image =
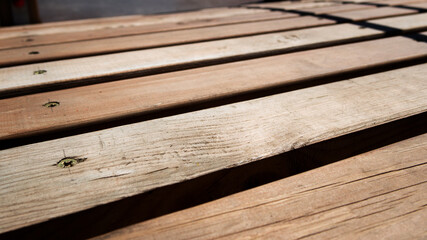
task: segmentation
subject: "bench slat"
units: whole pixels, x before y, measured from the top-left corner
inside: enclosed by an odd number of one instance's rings
[[[198,177],[211,172],[259,160],[308,145],[417,114],[427,111],[427,85],[425,79],[427,69],[425,64],[377,74],[298,90],[257,99],[189,113],[142,122],[89,133],[12,148],[0,151],[0,194],[2,198],[0,205],[0,232],[8,231],[117,200],[167,185]],[[64,156],[69,157],[84,158],[87,160],[67,169],[55,166]]]
[[[281,180],[189,209],[121,229],[93,239],[252,239],[256,238],[271,239],[299,239],[303,238],[324,239],[381,239],[385,238],[396,239],[425,239],[425,220],[427,216],[427,174],[427,134],[400,142],[295,176]]]
[[[427,44],[400,37],[390,38],[289,54],[220,65],[183,71],[81,87],[23,96],[0,100],[0,139],[7,139],[62,129],[107,121],[174,107],[197,103],[203,101],[212,100],[237,94],[277,86],[305,81],[318,77],[365,69],[371,67],[427,56]],[[49,101],[60,101],[60,106],[50,109],[42,106]],[[335,57],[331,58],[332,53]]]
[[[182,67],[190,67],[195,65],[239,59],[274,53],[279,53],[299,49],[299,50],[348,42],[378,37],[386,33],[382,31],[350,24],[335,25],[278,33],[205,42],[160,48],[135,51],[74,59],[18,66],[0,69],[0,94],[5,95],[5,92],[14,92],[38,88],[56,84],[61,85],[81,83],[89,81],[94,82],[98,79],[110,77],[126,77],[146,71],[166,71],[171,68]],[[377,24],[383,25],[407,31],[427,27],[427,13],[414,15],[373,20]],[[43,70],[42,74],[35,74],[41,70]]]
[[[237,24],[173,31],[162,32],[131,36],[83,41],[42,46],[36,46],[13,49],[0,50],[0,66],[8,66],[18,64],[29,63],[66,58],[83,56],[133,50],[166,46],[203,41],[214,40],[235,37],[296,29],[309,27],[326,25],[335,23],[335,21],[307,16],[305,17],[295,18]],[[30,54],[35,52],[38,54]]]
[[[99,39],[111,37],[116,37],[174,30],[178,30],[237,23],[276,19],[297,17],[299,15],[291,13],[271,12],[267,10],[259,9],[232,8],[234,9],[225,8],[221,11],[208,9],[192,12],[164,15],[143,16],[138,20],[128,20],[108,22],[101,24],[83,24],[76,26],[75,25],[44,28],[25,31],[6,32],[0,34],[0,49],[14,48],[30,46],[79,41],[93,39]]]

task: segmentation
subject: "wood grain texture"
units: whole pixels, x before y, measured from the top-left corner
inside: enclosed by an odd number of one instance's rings
[[[250,4],[244,5],[248,7],[267,8],[277,8],[286,10],[303,9],[310,9],[319,7],[340,6],[341,4],[337,2],[328,1],[310,2],[312,1],[304,2],[297,2],[284,1],[280,2],[262,3],[253,4]]]
[[[48,84],[62,83],[82,81],[86,79],[97,78],[163,68],[170,68],[176,65],[191,64],[248,55],[258,54],[281,50],[281,51],[304,47],[308,45],[316,45],[349,41],[355,38],[364,38],[383,35],[382,31],[365,28],[363,29],[350,24],[340,24],[331,26],[276,33],[214,41],[135,51],[66,60],[34,64],[0,69],[0,91],[17,91],[21,88],[30,88]],[[45,74],[34,74],[34,72],[41,69],[47,71]]]
[[[401,5],[406,4],[404,5],[414,3],[426,2],[426,0],[371,0],[367,2],[370,2],[374,3],[385,4],[391,6]],[[365,0],[361,0],[362,2]]]
[[[406,140],[323,167],[205,204],[118,230],[94,239],[260,239],[336,239],[426,239],[425,225],[427,217],[426,205],[427,201],[427,134],[419,136]]]
[[[4,232],[113,201],[147,191],[151,189],[187,180],[215,171],[259,160],[311,144],[427,111],[427,85],[425,81],[425,65],[416,66],[318,86],[262,98],[184,114],[137,123],[99,131],[7,149],[0,152],[0,193],[2,197],[0,204],[0,232]],[[74,156],[88,159],[69,169],[58,168],[55,164],[65,155],[69,157]]]
[[[366,5],[358,4],[343,4],[339,5],[335,5],[323,7],[305,8],[303,9],[305,13],[306,12],[311,12],[317,14],[323,14],[339,12],[352,11],[365,9],[369,9],[376,8],[375,6]]]
[[[347,1],[345,2],[350,2],[358,4],[361,3],[369,3],[385,5],[392,6],[406,4],[404,5],[409,4],[422,2],[426,2],[426,0],[350,0],[352,1]]]
[[[394,16],[404,15],[417,13],[417,10],[399,8],[389,7],[382,7],[380,8],[376,8],[360,10],[344,12],[340,12],[334,13],[331,15],[348,19],[355,21],[360,21],[372,19],[379,18]]]
[[[409,4],[405,4],[405,6],[414,7],[416,8],[427,9],[427,2],[423,2],[421,3],[415,3]]]
[[[9,66],[17,64],[25,64],[43,61],[100,54],[148,48],[218,39],[265,33],[332,24],[335,21],[308,16],[304,17],[237,24],[173,31],[121,37],[82,41],[76,42],[55,44],[43,46],[35,46],[0,50],[0,66]],[[313,8],[312,12],[321,13],[335,13],[333,15],[357,21],[416,13],[416,11],[407,9],[382,7],[384,8],[377,8],[373,6],[345,4],[343,5],[324,8]],[[354,9],[357,7],[364,9],[359,11],[348,11]],[[309,8],[303,11],[311,11]]]
[[[0,66],[7,66],[17,64],[29,63],[63,58],[78,57],[90,55],[111,53],[113,52],[124,51],[173,45],[202,41],[213,40],[250,35],[281,31],[309,27],[332,24],[336,22],[325,19],[320,19],[309,16],[304,17],[256,22],[227,25],[210,27],[153,33],[131,36],[82,41],[41,46],[37,46],[0,50]]]
[[[142,17],[140,21],[129,21],[121,22],[119,21],[110,23],[85,25],[81,26],[72,26],[42,29],[38,29],[31,31],[5,33],[1,34],[0,43],[0,49],[12,48],[68,42],[123,36],[175,30],[190,29],[192,28],[230,24],[266,20],[297,17],[299,15],[293,13],[273,12],[267,10],[238,8],[236,9],[223,9],[224,11],[213,12],[209,9],[201,10],[197,12],[192,12],[167,15],[157,15]]]
[[[260,35],[182,45],[112,54],[74,59],[26,65],[0,69],[0,94],[27,89],[42,87],[45,85],[75,83],[112,76],[127,76],[149,70],[164,71],[170,68],[180,66],[188,66],[215,61],[215,62],[274,53],[281,53],[297,49],[303,49],[336,44],[377,37],[383,35],[384,31],[368,28],[363,28],[350,24],[337,25]],[[374,20],[375,23],[405,30],[423,29],[427,26],[427,13],[415,15]],[[42,74],[33,74],[40,70],[47,71]]]
[[[316,77],[325,76],[364,69],[365,68],[427,56],[427,44],[402,37],[390,38],[308,51],[227,64],[132,79],[48,92],[0,100],[0,139],[7,139],[41,133],[116,119],[130,117],[134,115],[205,101],[260,89],[305,81]],[[49,101],[60,101],[60,106],[50,109],[42,106]],[[333,52],[335,57],[330,57]]]

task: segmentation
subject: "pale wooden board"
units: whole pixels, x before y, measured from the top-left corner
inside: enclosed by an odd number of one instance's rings
[[[405,6],[413,7],[418,8],[427,9],[427,2],[423,2],[425,3],[420,3],[406,4]]]
[[[168,45],[210,40],[256,34],[287,30],[291,29],[324,25],[335,23],[333,21],[325,19],[307,16],[305,17],[276,20],[248,23],[183,30],[165,32],[123,37],[92,40],[58,44],[43,46],[36,46],[13,49],[0,50],[0,66],[8,66],[16,64],[31,63],[64,58],[79,57],[92,54],[110,53],[116,51],[121,51],[164,46]],[[407,14],[417,12],[414,10],[396,8],[378,8],[366,5],[357,5],[347,4],[341,6],[324,8],[320,9],[318,13],[338,12],[345,11],[342,7],[349,7],[360,6],[365,9],[358,11],[343,12],[335,15],[354,20],[365,20]]]
[[[340,5],[335,5],[323,7],[305,8],[303,9],[305,13],[306,12],[311,12],[317,14],[323,14],[339,12],[352,11],[366,9],[368,9],[377,8],[374,6],[359,4],[342,4]]]
[[[259,160],[301,147],[427,111],[427,85],[425,79],[427,69],[425,65],[421,65],[318,86],[257,99],[189,113],[132,124],[84,134],[12,148],[0,151],[0,193],[2,197],[0,204],[0,232],[12,230],[130,196],[163,186],[187,180],[215,171]],[[87,157],[86,161],[68,169],[62,169],[53,165],[65,156]]]
[[[421,14],[412,15],[406,16],[402,16],[391,18],[378,19],[374,20],[366,21],[369,23],[373,23],[375,24],[398,29],[404,30],[409,28],[410,29],[417,28],[416,25],[427,22],[427,13],[423,13]],[[412,19],[413,22],[407,21],[408,19]]]
[[[323,7],[334,6],[338,6],[342,5],[338,2],[318,1],[320,2],[294,2],[285,1],[281,2],[264,3],[256,4],[250,4],[244,5],[248,7],[267,8],[277,8],[289,10],[300,9],[310,8]]]
[[[298,14],[278,12],[271,12],[268,10],[238,8],[239,11],[247,11],[249,12],[239,14],[235,11],[224,9],[224,13],[213,14],[208,11],[210,9],[201,10],[192,15],[193,12],[170,15],[157,15],[145,17],[141,17],[141,21],[129,21],[123,22],[119,21],[110,23],[86,25],[80,26],[72,26],[42,29],[38,29],[30,31],[5,33],[1,34],[0,43],[0,49],[13,48],[57,43],[78,41],[92,39],[98,39],[110,37],[115,37],[165,31],[183,29],[239,23],[266,20],[297,17]],[[228,13],[229,16],[221,16],[220,14]]]
[[[68,42],[43,46],[38,46],[35,41],[22,43],[25,45],[35,45],[33,46],[0,50],[0,66],[6,66],[65,58],[78,57],[97,54],[164,46],[175,44],[179,44],[233,37],[300,28],[324,25],[331,23],[329,20],[310,17],[303,17],[296,19],[283,19],[248,23],[244,23],[201,28],[138,35],[72,42]],[[317,14],[330,13],[337,13],[333,15],[350,19],[357,21],[416,13],[416,10],[412,10],[399,8],[377,8],[373,6],[366,5],[347,4],[343,5],[321,8],[305,9],[305,11],[311,11]],[[356,11],[349,11],[355,9],[363,9]],[[15,40],[14,44],[21,44]],[[171,34],[175,37],[170,38]],[[269,14],[270,15],[275,14],[278,12]]]
[[[63,58],[78,57],[93,54],[102,54],[120,51],[157,47],[203,41],[258,34],[294,29],[332,24],[336,21],[321,19],[309,16],[304,17],[256,22],[190,29],[155,33],[151,33],[140,35],[82,41],[41,46],[37,46],[0,50],[0,66],[35,62]],[[29,54],[36,52],[38,54]]]
[[[350,0],[352,1],[347,1],[345,2],[362,3],[375,3],[387,5],[391,6],[407,4],[422,2],[426,2],[426,0]]]
[[[113,82],[17,97],[0,100],[0,140],[8,139],[93,123],[128,117],[138,114],[196,103],[265,88],[305,81],[316,77],[325,76],[386,64],[398,62],[427,56],[427,44],[402,37],[389,38],[301,52],[213,66]],[[50,109],[42,106],[49,101],[60,101],[60,106]]]
[[[244,5],[248,7],[263,8],[270,8],[288,10],[308,10],[316,13],[316,8],[320,9],[320,14],[322,8],[334,7],[341,8],[339,7],[348,8],[344,6],[348,4],[340,4],[340,1],[330,1],[308,2],[295,2],[285,1],[281,2],[278,2],[251,4]],[[383,0],[385,1],[377,0],[352,0],[350,1],[344,1],[346,2],[350,2],[348,5],[352,2],[356,5],[362,3],[367,2],[374,3],[383,4],[391,6],[409,4],[415,3],[426,2],[426,0]],[[368,4],[364,6],[369,6]]]
[[[425,231],[427,215],[427,134],[409,139],[323,167],[227,197],[189,209],[130,226],[93,239],[242,239],[332,239],[425,239],[427,235]]]
[[[380,7],[382,8],[377,8],[362,10],[343,12],[339,12],[331,14],[331,15],[344,18],[353,20],[354,21],[361,21],[370,19],[387,17],[391,16],[395,16],[411,14],[417,13],[417,11],[416,10],[400,8],[390,7]]]
[[[122,75],[156,69],[166,69],[176,66],[189,65],[209,61],[215,61],[247,56],[251,56],[280,51],[281,52],[298,49],[303,49],[308,47],[323,46],[381,36],[384,32],[379,30],[364,28],[350,24],[337,25],[260,35],[182,45],[112,54],[74,59],[26,65],[0,69],[0,94],[9,91],[18,91],[23,88],[35,88],[45,85],[83,82],[87,79],[91,79],[117,75]],[[427,27],[427,13],[415,15],[374,20],[375,23],[405,30],[421,29]],[[42,74],[33,74],[41,70],[48,71]]]
[[[391,6],[400,5],[404,5],[412,3],[426,2],[426,0],[369,0],[368,2],[378,3],[382,4],[386,4]],[[363,3],[364,0],[362,0]]]
[[[357,38],[381,36],[384,32],[366,28],[362,29],[357,26],[349,24],[342,24],[330,26],[275,33],[221,40],[175,46],[119,53],[74,59],[33,64],[0,69],[0,92],[5,91],[18,90],[22,88],[29,88],[47,84],[62,83],[81,81],[90,78],[121,74],[158,68],[166,68],[181,64],[192,64],[203,61],[223,59],[251,54],[283,50],[309,45],[334,42],[339,43]],[[44,74],[33,75],[36,70],[47,70]]]

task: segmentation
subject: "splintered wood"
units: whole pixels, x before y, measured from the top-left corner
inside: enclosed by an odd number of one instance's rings
[[[268,159],[329,141],[333,141],[394,123],[405,122],[412,135],[391,140],[392,145],[370,148],[331,164],[266,184],[193,207],[125,225],[109,226],[80,238],[111,239],[292,239],[310,238],[381,239],[426,238],[426,175],[427,138],[425,128],[417,129],[409,123],[413,118],[427,120],[427,0],[320,1],[307,0],[260,3],[149,16],[138,15],[0,28],[0,210],[0,239],[70,239],[75,237],[60,232],[68,216],[82,220],[81,232],[91,227],[81,213],[101,207],[107,208],[121,200],[158,191],[184,183],[203,184],[203,177],[229,169],[237,169],[256,163],[264,164]]]

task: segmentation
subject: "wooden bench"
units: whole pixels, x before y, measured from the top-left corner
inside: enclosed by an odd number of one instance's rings
[[[130,16],[0,28],[0,239],[209,239],[216,238],[245,239],[358,238],[367,239],[390,238],[425,238],[427,217],[426,205],[427,71],[427,1],[423,0],[309,1],[264,3],[151,16]]]

